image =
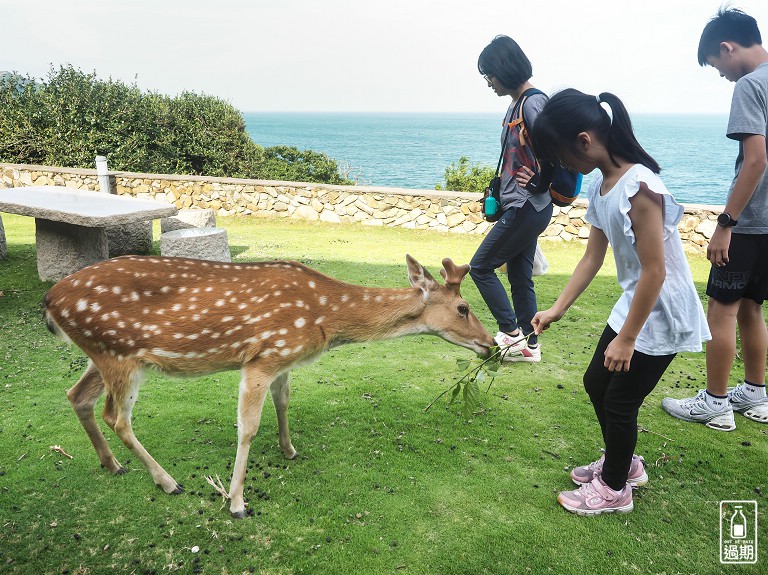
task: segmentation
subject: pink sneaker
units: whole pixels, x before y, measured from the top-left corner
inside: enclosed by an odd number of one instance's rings
[[[576,467],[571,471],[570,476],[575,484],[579,485],[583,485],[592,481],[596,475],[601,475],[605,457],[603,454],[601,458],[585,466]],[[644,486],[649,480],[644,468],[644,458],[641,456],[633,455],[627,481],[630,486],[635,487]]]
[[[627,513],[633,511],[632,488],[628,483],[619,491],[614,491],[603,482],[600,476],[596,475],[592,481],[583,485],[576,490],[560,492],[557,499],[558,503],[568,511],[582,516],[591,515],[598,515],[604,513]]]

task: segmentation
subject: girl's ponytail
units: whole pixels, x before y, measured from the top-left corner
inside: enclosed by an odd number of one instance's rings
[[[612,162],[617,163],[615,155],[630,162],[642,164],[658,175],[661,169],[657,162],[644,150],[635,137],[630,116],[623,103],[618,97],[611,93],[603,92],[596,97],[596,102],[610,118],[610,125],[605,144]],[[602,107],[603,102],[610,108],[610,113]]]
[[[536,155],[541,159],[556,162],[564,156],[580,156],[576,144],[578,134],[582,132],[591,132],[603,143],[613,163],[618,165],[618,158],[633,163],[642,164],[655,173],[660,173],[660,166],[642,147],[634,136],[631,120],[625,107],[619,98],[612,93],[604,92],[596,96],[591,96],[573,89],[566,89],[554,95],[546,104],[534,123],[531,139]]]

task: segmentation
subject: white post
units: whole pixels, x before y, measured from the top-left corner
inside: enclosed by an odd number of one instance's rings
[[[110,186],[106,156],[96,156],[95,160],[96,168],[100,191],[104,193],[113,193]]]

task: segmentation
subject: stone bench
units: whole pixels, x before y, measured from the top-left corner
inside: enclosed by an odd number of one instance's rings
[[[215,215],[213,209],[182,209],[174,216],[161,219],[161,233],[164,233],[180,229],[214,227],[216,227]]]
[[[203,227],[201,228],[191,228],[179,229],[163,233],[160,238],[161,255],[165,256],[182,257],[197,259],[230,262],[231,256],[226,230],[221,228]]]
[[[107,228],[142,223],[144,228],[151,220],[171,216],[179,211],[175,206],[167,203],[57,186],[27,186],[0,189],[0,212],[18,214],[35,218],[38,275],[42,281],[57,281],[82,268],[110,257],[109,242]],[[120,240],[121,245],[127,240]]]

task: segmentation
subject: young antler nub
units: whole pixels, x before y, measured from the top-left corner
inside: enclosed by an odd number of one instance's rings
[[[406,257],[411,288],[399,289],[368,288],[338,281],[296,262],[222,263],[179,258],[127,256],[95,264],[61,280],[47,292],[44,304],[47,323],[53,332],[75,343],[91,360],[82,378],[68,391],[68,398],[104,466],[115,475],[125,472],[110,449],[94,417],[94,403],[106,392],[103,420],[146,467],[157,484],[167,493],[180,493],[181,487],[148,453],[132,432],[131,417],[144,368],[155,367],[169,374],[196,375],[231,369],[241,369],[238,408],[238,447],[230,488],[232,516],[245,517],[243,490],[249,448],[259,426],[263,403],[269,388],[277,413],[280,447],[287,458],[296,457],[288,429],[289,373],[293,368],[313,360],[332,347],[347,343],[392,338],[419,333],[436,335],[486,356],[494,343],[492,337],[472,313],[458,291],[464,272],[445,259],[448,287],[440,285],[414,258]]]
[[[467,264],[460,266],[456,266],[450,258],[444,258],[442,261],[443,269],[439,270],[446,282],[446,286],[460,295],[460,285],[463,279],[470,270],[470,266]]]

